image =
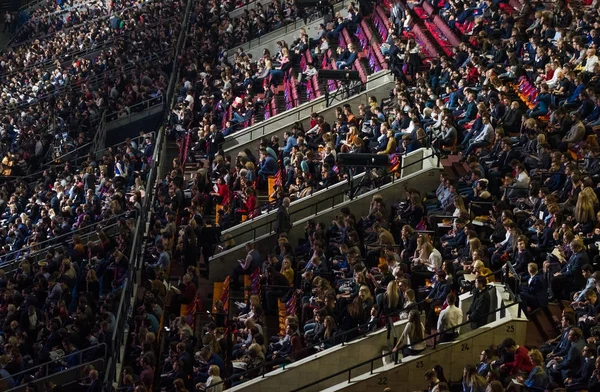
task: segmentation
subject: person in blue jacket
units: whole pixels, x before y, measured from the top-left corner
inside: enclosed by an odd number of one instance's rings
[[[543,83],[540,89],[540,93],[537,97],[537,103],[532,109],[527,111],[529,117],[533,118],[541,116],[545,116],[548,112],[551,101],[551,95],[548,88],[547,84]]]
[[[259,169],[258,174],[265,182],[268,176],[274,175],[277,173],[278,169],[277,161],[271,156],[267,153],[266,149],[261,149],[259,156],[260,156],[259,161]]]
[[[348,46],[348,52],[347,54],[343,59],[336,61],[336,65],[338,69],[347,69],[351,68],[354,62],[357,58],[357,52],[355,46],[351,42]]]
[[[523,306],[527,311],[531,312],[541,307],[545,307],[548,303],[547,290],[546,284],[541,273],[539,275],[539,269],[537,264],[532,262],[528,264],[527,268],[530,276],[526,286],[522,286],[521,291],[521,298],[523,302]]]
[[[578,238],[572,240],[570,246],[573,252],[567,263],[560,272],[557,272],[554,276],[551,283],[553,293],[556,299],[570,299],[570,289],[574,291],[585,286],[585,282],[582,273],[582,266],[589,263],[589,257],[582,240]]]
[[[533,349],[529,351],[528,355],[535,367],[531,370],[526,378],[523,376],[516,376],[516,382],[524,385],[528,388],[525,390],[543,391],[546,386],[549,382],[548,376],[543,366],[544,364],[544,359],[542,354],[538,349]],[[511,390],[510,385],[509,386],[509,390]]]

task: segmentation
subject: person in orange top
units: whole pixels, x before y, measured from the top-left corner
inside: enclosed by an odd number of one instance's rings
[[[343,107],[343,111],[346,116],[348,123],[353,122],[351,121],[355,120],[355,116],[352,112],[351,107],[349,104],[345,104]]]
[[[473,264],[473,270],[476,276],[482,276],[486,278],[488,284],[489,283],[493,283],[495,282],[495,278],[492,272],[489,268],[485,267],[483,261],[479,260],[476,260]]]

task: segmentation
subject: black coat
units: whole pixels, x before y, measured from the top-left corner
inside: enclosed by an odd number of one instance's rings
[[[276,229],[276,233],[284,233],[282,232],[288,233],[292,226],[290,215],[288,211],[284,206],[280,206],[277,212]]]
[[[467,314],[471,322],[471,328],[474,329],[481,327],[487,324],[487,317],[481,317],[490,312],[491,302],[491,298],[487,286],[483,291],[477,290],[474,295],[473,301]]]

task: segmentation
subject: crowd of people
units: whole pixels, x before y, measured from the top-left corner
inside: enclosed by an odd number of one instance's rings
[[[592,340],[585,340],[583,331],[577,325],[576,315],[571,309],[563,314],[561,322],[562,333],[538,348],[530,348],[517,344],[513,338],[507,338],[497,345],[491,345],[479,353],[479,363],[465,366],[461,382],[463,391],[497,392],[540,391],[596,391],[600,382],[600,360],[598,360],[596,342]],[[451,391],[453,386],[459,384],[447,379],[442,365],[438,365],[424,374],[428,390],[438,392]]]
[[[147,2],[123,10],[117,23],[96,14],[87,22],[70,28],[52,31],[41,37],[9,47],[0,55],[2,66],[1,98],[0,105],[4,114],[2,124],[2,167],[4,175],[21,176],[35,172],[50,159],[63,155],[92,140],[105,112],[107,122],[135,111],[134,105],[144,101],[161,99],[167,87],[175,44],[179,38],[180,24],[170,23],[178,17],[184,9],[180,2]],[[88,50],[87,54],[76,54]]]
[[[506,281],[521,301],[522,310],[529,314],[553,301],[568,300],[577,316],[573,324],[579,334],[564,335],[561,355],[544,353],[542,359],[532,350],[531,367],[518,370],[507,365],[511,353],[527,350],[508,340],[492,368],[499,369],[500,388],[563,386],[577,391],[573,380],[590,379],[594,366],[587,375],[576,374],[595,349],[584,351],[579,342],[596,339],[595,282],[598,258],[596,241],[600,240],[596,133],[600,113],[596,49],[598,8],[571,3],[550,5],[533,2],[516,11],[499,2],[481,1],[474,7],[452,2],[431,5],[456,33],[469,38],[454,49],[455,56],[431,60],[428,70],[404,68],[389,103],[373,101],[352,113],[352,107],[340,107],[335,125],[327,123],[316,114],[310,130],[302,130],[299,125],[282,137],[262,141],[257,157],[249,150],[232,159],[218,151],[224,132],[214,125],[211,99],[193,89],[202,102],[200,113],[191,108],[185,118],[193,137],[192,150],[209,155],[210,167],[202,167],[189,186],[197,215],[207,212],[198,206],[226,205],[224,225],[240,222],[237,216],[256,209],[255,190],[265,188],[267,176],[286,173],[275,196],[285,212],[291,200],[339,180],[335,157],[340,152],[370,152],[397,155],[432,143],[451,152],[458,149],[469,168],[465,177],[452,180],[444,174],[437,190],[428,195],[409,189],[401,200],[374,199],[369,214],[360,218],[345,210],[334,223],[310,222],[306,228],[306,239],[298,244],[288,243],[284,228],[272,253],[262,255],[248,243],[246,256],[232,274],[232,286],[240,285],[240,276],[259,268],[267,284],[262,304],[255,301],[237,317],[238,335],[230,358],[236,369],[258,368],[272,360],[292,361],[305,355],[304,346],[316,351],[380,324],[383,314],[410,320],[395,351],[406,356],[423,351],[428,333],[449,330],[445,339],[454,339],[459,332],[451,328],[469,320],[473,329],[485,324],[485,314],[490,311],[489,284],[496,280]],[[286,337],[264,339],[264,319],[276,312],[277,299],[288,300],[295,289],[301,299],[298,316],[289,318]],[[415,45],[402,36],[405,18],[418,3],[413,3],[396,14],[386,51],[393,61],[410,61]],[[476,301],[465,315],[455,306],[457,294],[474,290]],[[438,238],[417,231],[438,226],[437,215],[453,216]],[[471,368],[465,370],[466,390],[486,390],[487,384],[469,389],[473,373]],[[188,100],[188,89],[183,89],[182,100]],[[419,312],[427,314],[422,325]],[[440,314],[435,309],[447,306]]]
[[[490,284],[498,279],[507,283],[528,315],[554,301],[569,300],[557,338],[538,348],[520,346],[511,339],[482,352],[480,365],[464,368],[464,391],[539,389],[596,390],[599,372],[595,370],[598,295],[599,177],[600,73],[596,50],[600,15],[595,5],[529,2],[515,10],[503,2],[486,0],[468,4],[453,2],[429,4],[454,33],[466,39],[453,49],[453,56],[429,60],[427,70],[417,65],[418,47],[405,23],[420,2],[395,7],[389,36],[382,48],[399,78],[389,100],[339,108],[334,125],[315,114],[307,131],[299,123],[282,137],[262,141],[258,153],[248,150],[233,159],[222,152],[223,139],[252,117],[272,94],[283,73],[299,62],[302,52],[333,43],[358,12],[352,4],[348,19],[332,18],[313,39],[303,34],[292,46],[282,42],[278,53],[255,60],[240,51],[230,65],[226,51],[241,37],[246,40],[298,15],[293,4],[269,5],[266,10],[248,11],[237,23],[226,18],[216,4],[194,2],[187,45],[182,52],[179,103],[174,111],[173,135],[191,133],[190,153],[208,156],[190,183],[185,181],[180,159],[157,189],[151,232],[151,248],[144,261],[145,295],[135,312],[123,385],[141,391],[160,386],[168,390],[218,390],[222,378],[235,385],[261,373],[262,367],[290,362],[382,326],[389,320],[408,320],[394,352],[407,358],[426,349],[428,335],[438,331],[446,342],[461,336],[456,326],[468,321],[472,329],[485,325],[491,308]],[[99,233],[102,245],[73,243],[73,250],[60,248],[47,253],[44,265],[24,259],[17,274],[6,278],[4,318],[10,347],[4,371],[13,376],[26,346],[32,363],[47,356],[37,343],[55,326],[66,354],[86,346],[85,341],[103,342],[110,332],[110,314],[126,266],[127,240],[114,242]],[[38,242],[140,207],[150,149],[128,142],[125,153],[109,152],[101,163],[89,158],[79,173],[67,165],[64,173],[48,172],[34,191],[18,186],[4,190],[6,228],[5,253]],[[342,180],[346,174],[337,167],[337,153],[365,152],[398,155],[432,144],[451,153],[459,149],[469,172],[456,180],[442,173],[439,187],[427,195],[411,188],[395,200],[374,196],[368,213],[361,217],[344,208],[333,222],[310,221],[299,244],[288,242],[290,202]],[[251,245],[230,278],[232,289],[239,287],[241,275],[261,270],[264,297],[252,296],[232,320],[225,320],[223,305],[218,302],[200,342],[181,309],[194,305],[201,274],[198,267],[202,258],[206,269],[220,239],[220,230],[259,213],[255,192],[266,189],[269,175],[281,177],[273,195],[278,211],[277,246],[263,255]],[[287,319],[285,336],[266,336],[265,319],[277,313],[277,300],[287,301],[298,297],[298,311]],[[185,265],[186,271],[169,308],[165,304],[166,288],[163,283],[174,261]],[[152,37],[179,37],[174,29],[135,29],[122,33],[128,49],[130,37],[147,33]],[[55,306],[43,297],[61,298],[84,289],[80,279],[98,295],[84,295]],[[147,4],[148,9],[176,17],[181,4]],[[427,374],[431,390],[444,390],[443,372],[439,368]],[[168,346],[156,357],[160,319],[167,325]],[[457,302],[459,293],[474,292],[473,304],[464,314]],[[29,332],[45,314],[49,319],[34,340]],[[127,218],[117,221],[122,238],[132,234]],[[144,27],[147,16],[123,9]],[[224,327],[237,331],[229,348]],[[30,47],[16,46],[15,56],[25,56]],[[95,289],[94,276],[106,278],[100,291]],[[207,220],[215,213],[220,214],[218,227]],[[73,311],[86,322],[66,320]],[[96,259],[81,257],[85,245]],[[440,227],[438,236],[422,232]],[[64,31],[75,38],[77,26]],[[453,217],[445,222],[438,215]]]
[[[131,267],[129,260],[136,222],[144,198],[148,160],[152,156],[154,140],[150,134],[107,149],[98,160],[91,155],[79,167],[68,164],[47,169],[39,182],[30,185],[25,181],[16,181],[3,184],[0,193],[2,227],[0,258],[0,347],[0,386],[4,390],[68,369],[111,355],[113,333],[116,327],[116,316],[124,281]],[[84,369],[90,380],[81,381],[99,390],[98,369]]]
[[[350,24],[356,25],[358,10],[354,4],[348,5],[348,17],[334,17],[332,5],[326,2],[322,7],[305,9],[304,12],[314,15],[324,15],[324,19],[332,21],[321,25],[315,37],[309,37],[305,28],[300,28],[298,37],[292,42],[279,41],[277,54],[266,49],[260,58],[255,59],[240,48],[231,56],[228,49],[240,44],[240,37],[245,35],[248,28],[241,24],[231,24],[227,18],[223,18],[220,23],[209,24],[218,16],[202,2],[197,2],[192,10],[190,38],[183,52],[181,66],[181,85],[179,103],[174,109],[173,124],[183,132],[191,131],[195,136],[199,130],[207,137],[208,132],[201,125],[202,120],[208,120],[209,125],[218,125],[218,130],[225,136],[231,135],[244,127],[268,117],[263,115],[276,96],[276,89],[282,82],[284,78],[289,79],[293,70],[300,69],[305,77],[314,75],[318,66],[317,59],[327,51],[330,37],[335,42],[344,27]],[[283,16],[277,1],[268,6],[275,10],[265,13],[276,19],[295,19],[296,12],[292,3],[284,2]],[[310,50],[319,52],[312,63],[306,65],[304,69],[300,67],[304,54]],[[249,10],[248,15],[238,18],[252,25],[258,23],[254,14],[262,11]],[[345,50],[340,52],[340,60],[351,51]],[[202,42],[201,46],[190,45],[193,42]],[[265,26],[278,24],[265,22]],[[348,60],[348,67],[353,63]]]

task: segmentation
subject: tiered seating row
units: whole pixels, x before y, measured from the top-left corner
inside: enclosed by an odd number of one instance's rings
[[[360,51],[359,55],[352,65],[352,69],[358,71],[361,79],[362,84],[367,82],[367,73],[360,62],[361,55],[360,57]],[[346,48],[350,43],[354,43],[347,29],[343,29],[343,30],[339,37],[339,46]],[[364,54],[363,57],[364,59]]]
[[[365,48],[367,59],[372,69],[377,72],[383,69],[388,69],[388,66],[382,53],[380,44],[374,36],[371,28],[363,19],[355,34],[364,49]]]

